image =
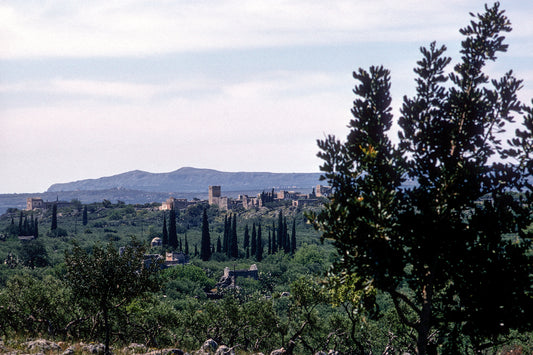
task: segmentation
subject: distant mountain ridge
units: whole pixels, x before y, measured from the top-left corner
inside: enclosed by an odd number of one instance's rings
[[[319,183],[320,173],[281,173],[259,172],[226,172],[210,169],[201,169],[189,167],[184,167],[172,172],[164,173],[153,173],[137,170],[97,179],[88,179],[71,182],[52,184],[46,192],[104,190],[117,188],[142,191],[157,192],[180,192],[184,193],[199,192],[206,192],[209,185],[220,185],[223,191],[269,190],[273,188],[277,190],[304,189],[311,189]]]

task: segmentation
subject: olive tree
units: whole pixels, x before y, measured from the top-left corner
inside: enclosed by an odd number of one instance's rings
[[[156,291],[158,285],[155,277],[158,267],[158,263],[152,263],[147,267],[144,262],[144,249],[136,244],[125,246],[120,252],[112,243],[104,247],[97,245],[92,248],[92,252],[88,252],[76,244],[71,251],[66,253],[65,258],[67,271],[66,278],[75,296],[89,312],[95,312],[95,319],[103,323],[106,353],[109,353],[110,336],[112,328],[111,318],[118,309],[126,307],[132,300],[148,292]]]

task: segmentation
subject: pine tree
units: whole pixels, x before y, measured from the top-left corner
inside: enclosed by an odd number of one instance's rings
[[[211,245],[209,227],[208,219],[207,215],[207,211],[208,210],[204,209],[203,214],[202,225],[201,248],[201,259],[204,261],[208,261],[211,257]]]
[[[82,223],[85,227],[88,223],[88,210],[86,204],[83,209],[82,219]]]
[[[168,243],[170,247],[175,251],[178,247],[177,231],[176,226],[176,214],[174,209],[171,209],[169,214],[169,218],[168,239]]]
[[[261,233],[261,223],[260,225],[259,223],[257,232],[256,259],[259,263],[260,262],[262,261],[263,253],[263,249]]]
[[[163,211],[163,215],[164,219],[163,221],[162,238],[162,243],[163,247],[164,247],[168,246],[169,242],[169,238],[166,221],[166,215]]]

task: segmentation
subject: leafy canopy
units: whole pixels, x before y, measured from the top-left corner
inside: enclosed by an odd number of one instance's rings
[[[511,31],[510,22],[497,3],[474,16],[470,25],[462,29],[461,59],[452,72],[447,72],[451,59],[445,56],[446,47],[431,43],[429,47],[421,49],[422,59],[416,63],[416,95],[412,98],[404,97],[399,120],[399,144],[394,146],[389,137],[393,121],[390,91],[390,72],[384,68],[372,66],[368,71],[360,69],[352,75],[357,82],[348,136],[344,143],[331,136],[319,142],[322,174],[335,191],[324,210],[313,217],[315,226],[323,232],[323,238],[332,239],[339,255],[332,270],[332,285],[345,292],[353,292],[352,287],[343,287],[343,282],[359,288],[361,295],[347,295],[368,308],[375,309],[364,297],[370,287],[390,295],[401,321],[413,330],[414,347],[419,354],[436,353],[440,347],[441,351],[464,353],[467,349],[457,349],[459,334],[467,339],[467,345],[476,352],[501,340],[513,329],[532,329],[533,311],[531,237],[526,231],[532,221],[530,180],[533,170],[530,157],[533,127],[532,109],[519,102],[516,94],[523,84],[510,71],[501,78],[491,80],[484,70],[488,62],[496,60],[496,55],[507,50],[502,33]],[[506,129],[516,116],[524,116],[523,129],[517,131],[516,137],[506,144]]]

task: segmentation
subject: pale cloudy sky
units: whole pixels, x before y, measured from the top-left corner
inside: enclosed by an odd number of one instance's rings
[[[419,48],[434,40],[449,47],[448,55],[458,59],[459,30],[470,22],[469,12],[482,12],[485,1],[469,0],[307,0],[245,0],[130,1],[122,0],[0,0],[0,193],[45,191],[52,183],[107,176],[137,169],[153,172],[168,172],[187,166],[233,171],[318,172],[316,140],[330,133],[343,137],[347,132],[354,82],[352,72],[360,67],[383,65],[392,70],[392,91],[397,109],[404,94],[412,95],[414,89],[412,69],[419,58]],[[533,93],[533,0],[502,0],[501,6],[510,18],[514,29],[507,37],[511,49],[488,69],[495,78],[511,68],[525,83],[520,97],[529,103]]]

